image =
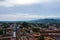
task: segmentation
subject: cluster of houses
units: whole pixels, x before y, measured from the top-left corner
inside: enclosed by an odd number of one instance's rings
[[[55,27],[57,25],[49,25],[48,28],[43,27],[45,28],[43,28],[34,26],[35,25],[30,25],[30,27],[26,28],[22,26],[24,25],[18,24],[19,25],[14,24],[10,24],[8,28],[6,28],[6,34],[4,36],[4,34],[0,34],[0,40],[43,40],[39,38],[41,37],[39,36],[43,36],[44,38],[44,40],[60,40],[60,29]],[[4,30],[4,29],[1,23],[0,25],[0,30]],[[36,31],[38,32],[33,31],[33,28],[38,28],[40,29]],[[4,31],[2,32],[4,33]],[[38,26],[38,25],[37,24],[37,26]]]

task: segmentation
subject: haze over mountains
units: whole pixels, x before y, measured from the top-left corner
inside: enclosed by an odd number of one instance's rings
[[[19,23],[23,22],[34,23],[60,23],[60,18],[46,18],[42,19],[38,19],[26,21],[0,21],[1,22],[15,22],[13,23],[17,22],[21,22]]]
[[[60,23],[60,19],[56,18],[54,19],[39,19],[30,21],[30,23]]]

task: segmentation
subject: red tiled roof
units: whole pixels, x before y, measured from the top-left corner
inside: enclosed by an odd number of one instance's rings
[[[60,30],[42,30],[39,32],[44,33],[60,33]]]

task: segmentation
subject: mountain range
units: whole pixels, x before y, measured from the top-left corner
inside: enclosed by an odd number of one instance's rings
[[[60,19],[39,19],[30,21],[28,22],[32,23],[60,23]]]
[[[58,19],[48,19],[44,18],[46,19],[39,19],[27,21],[0,21],[0,23],[8,22],[8,23],[12,22],[13,23],[21,23],[25,22],[32,23],[60,23],[60,19],[56,18]]]

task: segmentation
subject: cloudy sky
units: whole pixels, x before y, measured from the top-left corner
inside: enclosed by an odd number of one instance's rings
[[[60,0],[0,0],[0,21],[19,21],[23,20],[21,21],[27,20],[31,20],[45,18],[60,18]]]

